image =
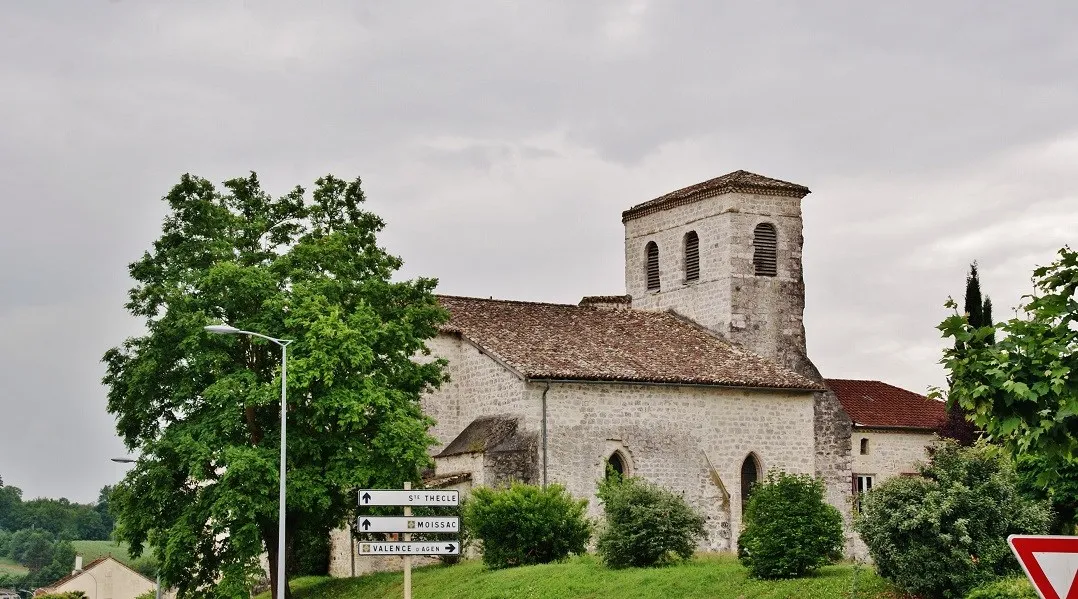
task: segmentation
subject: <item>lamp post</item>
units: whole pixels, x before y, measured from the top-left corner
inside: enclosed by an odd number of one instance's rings
[[[277,570],[277,599],[284,599],[286,582],[285,569],[285,522],[286,500],[286,432],[287,346],[294,341],[274,338],[258,333],[239,329],[226,324],[204,326],[204,330],[213,334],[242,335],[254,336],[271,342],[281,347],[282,354],[281,385],[281,419],[279,505],[278,549]]]
[[[156,582],[155,599],[162,599],[161,578],[160,571],[160,566],[158,566],[158,570]],[[111,461],[119,463],[135,463],[138,461],[136,459],[126,458],[111,458]]]

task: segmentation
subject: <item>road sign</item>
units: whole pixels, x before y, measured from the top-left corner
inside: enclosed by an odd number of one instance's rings
[[[1042,599],[1078,599],[1078,585],[1074,583],[1078,577],[1078,536],[1068,536],[1011,535],[1008,539],[1009,545]]]
[[[430,542],[359,542],[359,551],[360,555],[459,555],[459,542],[453,541]]]
[[[361,532],[381,533],[385,532],[392,533],[456,533],[460,531],[459,517],[386,517],[360,516],[357,522],[357,529]]]
[[[455,506],[459,504],[459,492],[455,490],[386,490],[360,490],[359,495],[359,506]]]

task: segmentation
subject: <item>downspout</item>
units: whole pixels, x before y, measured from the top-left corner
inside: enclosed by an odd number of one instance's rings
[[[542,421],[541,425],[542,431],[542,486],[546,489],[547,483],[547,397],[547,393],[551,387],[548,381],[542,395]]]

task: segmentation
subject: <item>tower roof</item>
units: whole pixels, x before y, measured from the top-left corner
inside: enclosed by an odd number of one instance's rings
[[[623,222],[673,207],[686,204],[725,193],[738,192],[801,198],[811,192],[808,188],[799,184],[767,177],[743,170],[739,170],[671,192],[649,201],[637,205],[623,212]]]

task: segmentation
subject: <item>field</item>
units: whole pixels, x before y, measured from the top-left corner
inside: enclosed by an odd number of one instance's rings
[[[8,575],[22,576],[28,573],[28,569],[7,558],[0,557],[0,576],[7,574]]]
[[[810,578],[780,581],[762,581],[749,579],[744,568],[731,555],[708,555],[680,565],[656,569],[611,570],[602,566],[594,556],[573,558],[565,563],[489,571],[477,560],[450,567],[436,566],[415,570],[413,574],[413,595],[426,599],[584,599],[712,599],[717,597],[747,599],[776,599],[785,598],[808,599],[898,599],[902,596],[895,592],[868,567],[845,565],[829,566]],[[399,599],[402,595],[402,573],[378,573],[355,579],[301,578],[292,582],[296,599]],[[258,599],[270,599],[269,594],[264,592]]]
[[[151,565],[156,561],[145,552],[139,559],[134,559],[129,556],[126,544],[118,544],[113,541],[93,541],[82,540],[71,542],[76,552],[82,555],[84,564],[103,556],[110,555],[117,560],[139,571],[144,572],[146,566]]]

